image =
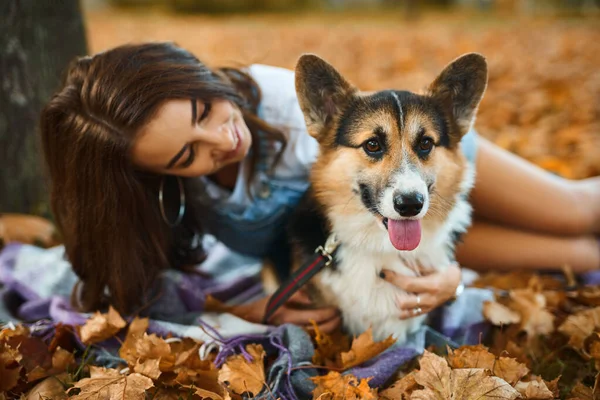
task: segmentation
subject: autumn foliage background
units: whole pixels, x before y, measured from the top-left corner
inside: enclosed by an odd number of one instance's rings
[[[481,52],[489,62],[489,84],[478,115],[476,129],[485,137],[544,168],[571,179],[600,175],[600,19],[593,16],[585,18],[521,15],[510,13],[479,14],[469,10],[446,12],[431,9],[411,21],[401,12],[322,14],[183,15],[166,13],[163,9],[131,10],[102,7],[86,9],[85,18],[90,53],[98,52],[123,43],[151,40],[172,40],[195,53],[201,59],[212,66],[263,63],[293,69],[299,54],[312,51],[329,61],[362,90],[390,88],[419,90],[429,83],[446,63],[465,52]],[[600,399],[600,287],[578,287],[566,269],[567,285],[555,279],[532,274],[488,275],[477,281],[477,286],[497,288],[497,301],[485,305],[486,318],[495,326],[484,346],[464,347],[457,350],[431,349],[420,359],[404,367],[385,388],[369,388],[368,381],[341,374],[346,369],[376,356],[393,344],[392,338],[375,344],[367,333],[357,338],[313,333],[317,351],[313,363],[322,367],[313,398],[328,399],[453,399],[504,398],[549,399],[553,398]],[[263,389],[268,360],[259,344],[246,348],[253,360],[238,356],[230,357],[222,367],[214,365],[214,356],[202,361],[197,354],[201,344],[189,339],[160,338],[146,333],[147,321],[139,319],[127,322],[113,311],[104,315],[97,314],[82,328],[59,326],[55,334],[46,338],[32,337],[24,327],[0,331],[0,398],[56,398],[199,399],[238,399],[243,393],[254,395]],[[82,352],[74,352],[79,342],[88,347],[119,335],[120,355],[127,363],[118,369],[97,368]]]

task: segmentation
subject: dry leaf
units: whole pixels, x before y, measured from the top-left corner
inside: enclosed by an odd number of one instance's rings
[[[379,392],[379,395],[384,399],[395,400],[399,400],[409,399],[412,392],[419,386],[414,377],[415,372],[414,371],[410,373],[399,379],[391,385],[386,389]]]
[[[248,392],[255,396],[261,391],[265,384],[265,379],[264,362],[265,352],[261,345],[253,344],[246,345],[246,350],[252,357],[252,361],[248,361],[240,354],[229,357],[219,372],[218,377],[219,382],[223,383],[235,393],[240,394]]]
[[[75,362],[74,354],[59,347],[57,347],[51,359],[52,364],[50,368],[46,369],[40,366],[35,366],[32,370],[27,373],[28,382],[33,382],[37,380],[66,372]]]
[[[370,388],[368,384],[368,379],[363,379],[359,381],[354,375],[350,374],[343,375],[335,371],[330,371],[327,375],[309,378],[317,385],[313,393],[313,399],[332,400],[368,400],[377,399],[376,390]]]
[[[569,337],[569,345],[577,350],[581,350],[583,348],[585,339],[597,328],[600,327],[600,307],[596,307],[596,308],[579,312],[578,314],[571,315],[559,326],[558,331]]]
[[[134,372],[141,374],[155,380],[159,378],[161,374],[161,370],[159,369],[160,359],[148,359],[141,363],[138,361],[134,368]]]
[[[67,395],[63,383],[67,383],[69,378],[67,374],[62,374],[57,376],[49,377],[34,386],[25,396],[24,400],[32,400],[59,399],[57,400],[67,399]]]
[[[536,292],[529,288],[525,289],[519,289],[511,291],[509,295],[512,301],[511,308],[518,312],[521,316],[521,329],[527,333],[530,339],[538,335],[545,335],[554,331],[554,315],[549,312],[546,308],[546,299],[542,293]]]
[[[505,306],[499,303],[495,302],[488,301],[484,301],[483,306],[483,316],[494,325],[500,326],[508,324],[513,324],[518,323],[522,320],[519,314]]]
[[[149,326],[149,318],[140,318],[136,317],[129,325],[126,336],[119,350],[119,356],[127,362],[131,366],[135,365],[138,359],[140,358],[137,353],[136,346],[137,342],[142,338]]]
[[[0,342],[0,392],[8,391],[17,385],[20,375],[22,367],[19,363],[23,357],[22,356],[19,351],[14,349],[6,344]]]
[[[228,394],[224,397],[216,393],[195,387],[191,386],[182,386],[178,388],[161,388],[156,391],[157,392],[152,394],[152,400],[179,400],[191,398],[190,396],[197,394],[201,399],[224,400],[231,400]]]
[[[140,374],[136,373],[128,375],[122,375],[116,370],[90,366],[90,378],[85,378],[75,383],[73,388],[69,389],[69,393],[75,388],[81,389],[80,393],[70,398],[76,400],[101,399],[110,399],[145,400],[146,396],[146,390],[154,386],[151,379]]]
[[[425,400],[438,399],[470,400],[481,399],[515,399],[519,397],[519,393],[508,383],[500,378],[492,376],[484,369],[479,368],[461,369],[452,370],[445,359],[427,351],[426,350],[420,360],[420,370],[415,373],[415,381],[426,389],[413,391],[411,398],[415,400],[421,399]]]
[[[487,348],[481,345],[477,345],[473,346],[462,346],[456,350],[448,349],[448,362],[451,368],[481,368],[493,370],[496,358],[493,354],[489,352]]]
[[[553,392],[548,388],[546,384],[542,379],[538,377],[537,379],[527,382],[519,382],[515,385],[515,389],[517,389],[525,399],[531,399],[540,400],[553,399],[555,398]]]
[[[102,314],[100,312],[96,312],[93,317],[87,320],[85,324],[78,329],[81,340],[84,344],[91,344],[103,341],[112,337],[123,328],[126,326],[126,322],[114,308],[110,305],[108,313]]]
[[[592,388],[590,388],[578,382],[573,388],[570,394],[570,395],[569,399],[574,400],[595,400],[593,396],[593,392]]]
[[[0,330],[0,341],[5,341],[10,338],[20,336],[25,337],[29,336],[30,332],[28,328],[23,325],[19,325],[14,326],[14,329],[7,327]]]
[[[193,386],[181,386],[184,388],[190,390],[192,394],[193,393],[199,396],[203,399],[218,400],[224,400],[223,396],[217,393],[197,387]]]
[[[492,370],[493,374],[506,381],[513,386],[524,377],[529,373],[529,369],[523,364],[519,362],[513,358],[505,357],[501,357],[495,361],[494,366]]]
[[[350,337],[342,332],[339,328],[331,334],[322,333],[315,321],[311,321],[315,343],[315,351],[312,360],[313,364],[326,366],[330,367],[341,368],[340,357],[340,353],[349,351],[350,347]]]
[[[366,361],[370,360],[387,349],[397,341],[391,335],[386,339],[380,342],[373,342],[372,329],[370,328],[353,340],[351,348],[348,352],[341,353],[341,365],[344,370],[361,364]]]
[[[150,334],[144,333],[142,337],[136,342],[135,347],[138,357],[146,359],[165,358],[174,358],[171,354],[171,350],[169,345],[164,339],[159,337],[155,334]]]

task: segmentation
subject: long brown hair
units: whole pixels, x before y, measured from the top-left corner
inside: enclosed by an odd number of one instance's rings
[[[279,131],[255,116],[261,95],[258,86],[250,76],[238,69],[228,68],[211,70],[190,53],[174,44],[162,42],[120,46],[105,52],[75,60],[68,71],[62,89],[54,95],[42,112],[41,119],[42,144],[51,183],[51,205],[57,225],[63,237],[67,257],[81,281],[77,304],[84,311],[96,310],[110,303],[121,313],[128,313],[148,301],[149,289],[153,287],[160,271],[170,267],[184,269],[203,260],[204,254],[199,237],[201,229],[188,212],[178,227],[172,229],[161,218],[157,196],[161,176],[136,170],[131,160],[131,148],[137,133],[149,122],[161,104],[170,99],[230,100],[241,108],[254,139],[251,152],[256,159],[259,150],[257,133],[260,129],[269,137],[285,144],[285,140]]]

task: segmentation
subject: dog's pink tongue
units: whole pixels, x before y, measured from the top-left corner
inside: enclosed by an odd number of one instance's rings
[[[390,241],[396,249],[405,251],[414,250],[419,245],[421,238],[421,224],[420,220],[396,220],[388,219],[388,230]]]

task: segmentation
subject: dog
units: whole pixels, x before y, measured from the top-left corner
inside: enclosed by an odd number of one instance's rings
[[[474,183],[475,171],[462,152],[460,140],[472,127],[478,107],[487,85],[487,63],[482,55],[470,52],[449,63],[422,95],[408,91],[388,90],[366,93],[359,90],[326,61],[311,53],[300,56],[295,69],[295,82],[298,99],[309,134],[319,142],[319,153],[310,173],[310,187],[303,197],[288,226],[293,255],[292,270],[315,258],[315,249],[334,236],[339,245],[332,264],[321,271],[307,283],[306,289],[317,306],[336,306],[341,311],[344,327],[350,334],[357,335],[372,327],[374,340],[381,340],[391,335],[400,343],[422,325],[426,314],[401,321],[396,299],[402,291],[379,276],[383,268],[390,269],[400,274],[415,275],[421,265],[441,270],[453,262],[456,242],[471,224],[472,209],[467,196]]]

